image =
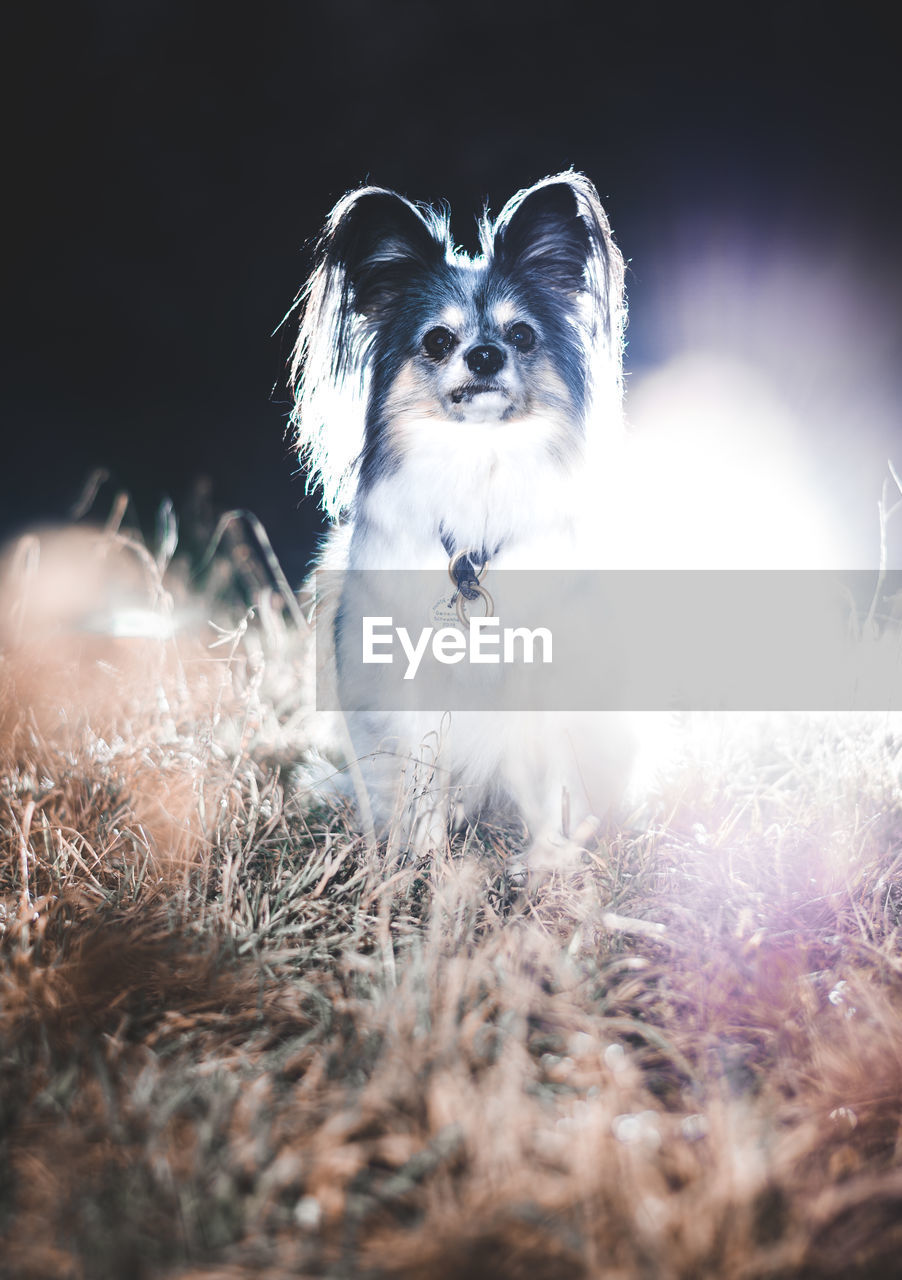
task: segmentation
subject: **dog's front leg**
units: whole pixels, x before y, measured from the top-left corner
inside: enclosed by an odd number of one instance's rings
[[[352,720],[351,731],[361,776],[366,788],[377,836],[386,842],[388,853],[404,858],[417,858],[447,847],[452,788],[450,778],[441,758],[441,741],[438,731],[427,730],[418,722],[400,726],[396,721],[385,723],[368,716],[365,722]]]

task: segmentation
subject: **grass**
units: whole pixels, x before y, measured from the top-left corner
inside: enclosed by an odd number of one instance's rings
[[[215,558],[202,590],[188,590],[170,538],[156,552],[114,527],[99,535],[78,527],[24,543],[7,558],[0,595],[0,1220],[5,1238],[0,1273],[21,1278],[199,1277],[546,1278],[860,1278],[898,1275],[902,1244],[902,816],[898,727],[877,717],[763,718],[684,724],[677,749],[635,813],[625,813],[574,874],[519,897],[509,893],[502,868],[519,832],[487,825],[418,866],[387,866],[367,844],[348,807],[316,799],[296,768],[313,743],[310,640],[239,537]],[[110,634],[123,600],[144,610],[143,634]],[[151,635],[147,612],[180,627]]]

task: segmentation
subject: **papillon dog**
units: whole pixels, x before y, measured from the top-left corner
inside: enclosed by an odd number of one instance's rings
[[[392,191],[366,186],[340,199],[328,220],[303,299],[303,317],[292,363],[293,421],[300,456],[333,524],[320,564],[354,573],[432,571],[453,587],[447,603],[465,623],[472,603],[482,615],[504,610],[489,586],[507,570],[609,567],[616,559],[594,541],[585,517],[603,498],[605,443],[620,436],[624,266],[596,190],[585,176],[571,171],[545,179],[515,195],[493,221],[486,212],[478,224],[481,253],[473,259],[455,247],[446,210],[417,206]],[[628,728],[613,714],[422,709],[369,708],[362,689],[373,671],[360,671],[360,604],[346,588],[325,610],[339,694],[377,834],[410,851],[443,847],[451,825],[512,801],[530,831],[532,866],[543,866],[577,844],[614,803],[627,775],[633,748]],[[434,601],[423,598],[425,620]]]

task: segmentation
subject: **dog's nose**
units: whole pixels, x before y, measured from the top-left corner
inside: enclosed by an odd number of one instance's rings
[[[466,363],[472,374],[488,377],[492,376],[500,370],[504,362],[504,353],[497,347],[493,345],[481,345],[470,350],[466,356]]]

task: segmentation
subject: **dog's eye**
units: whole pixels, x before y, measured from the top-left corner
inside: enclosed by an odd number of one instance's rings
[[[451,331],[444,327],[440,326],[427,331],[423,339],[423,347],[429,357],[440,359],[449,352],[454,344],[455,339]]]
[[[508,339],[518,351],[524,352],[529,350],[535,345],[536,339],[535,331],[525,322],[516,322],[508,331]]]

